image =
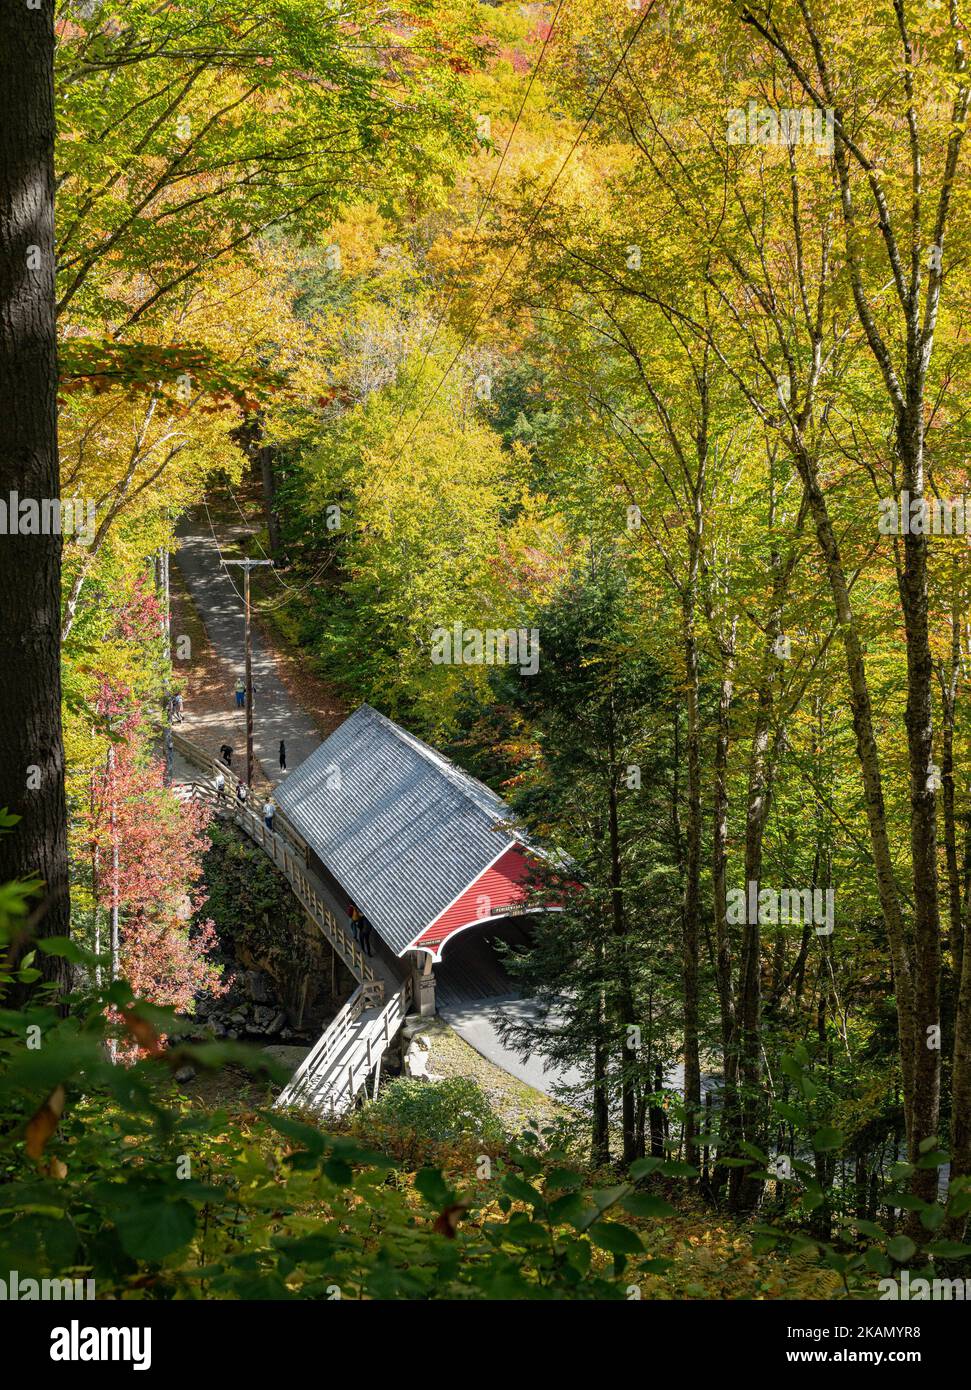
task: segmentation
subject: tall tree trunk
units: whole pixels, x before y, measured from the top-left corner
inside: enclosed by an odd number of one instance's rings
[[[904,538],[904,569],[899,583],[907,638],[907,703],[905,716],[910,768],[911,802],[910,830],[912,859],[915,1010],[914,1082],[908,1129],[910,1162],[919,1160],[919,1142],[938,1133],[941,1073],[941,994],[940,990],[941,958],[936,801],[936,787],[933,775],[933,665],[929,634],[927,580],[927,535],[910,528]],[[912,500],[924,498],[923,433],[923,374],[917,369],[911,375],[908,405],[898,432],[898,450],[903,466],[903,483]],[[937,1171],[918,1169],[913,1178],[914,1191],[929,1201],[937,1197]]]
[[[850,690],[850,701],[879,900],[888,936],[895,979],[901,1066],[905,1097],[913,1098],[916,1020],[913,978],[907,947],[899,890],[895,879],[869,688],[862,644],[850,601],[849,586],[814,457],[796,440],[794,455],[814,524],[840,629]]]
[[[623,888],[618,808],[618,772],[614,737],[611,731],[609,751],[610,779],[608,811],[612,929],[616,939],[617,959],[617,1001],[620,1017],[614,1021],[621,1029],[621,1110],[623,1161],[627,1166],[637,1158],[636,1093],[637,1049],[634,1030],[637,1024],[635,1013],[629,954],[629,946]]]
[[[732,948],[727,912],[728,810],[728,763],[730,740],[730,715],[733,696],[734,668],[734,629],[731,645],[725,654],[718,709],[714,757],[712,836],[712,872],[716,946],[715,973],[719,1000],[723,1067],[720,1144],[719,1152],[734,1153],[739,1139],[735,1005]],[[712,1185],[717,1194],[727,1185],[730,1170],[716,1166]]]
[[[971,895],[967,895],[965,903],[964,926],[953,1051],[951,1106],[951,1181],[959,1177],[971,1178]],[[967,1220],[966,1216],[950,1220],[948,1234],[955,1239],[962,1240]]]
[[[10,491],[38,505],[60,499],[56,420],[57,363],[55,334],[53,0],[38,0],[39,9],[6,0],[0,8],[0,84],[6,109],[0,127],[0,380],[3,498],[8,533],[0,538],[0,656],[4,671],[4,716],[0,724],[0,803],[21,818],[13,831],[0,837],[0,882],[37,874],[44,881],[43,904],[36,930],[39,935],[65,935],[70,927],[59,646],[61,535],[17,534],[17,507],[10,508]],[[37,963],[47,978],[64,987],[69,981],[68,965],[59,957],[40,955]]]
[[[684,1024],[684,1054],[685,1156],[688,1163],[696,1163],[696,1143],[701,1102],[701,1081],[699,1047],[699,964],[702,826],[698,651],[695,630],[695,596],[700,538],[694,532],[692,539],[688,584],[685,589],[682,608],[686,696],[686,747],[687,769],[686,844],[682,936],[682,969]]]
[[[606,1008],[604,992],[601,988],[598,998],[597,1027],[593,1051],[593,1079],[591,1157],[594,1165],[606,1165],[610,1160],[609,1139],[609,1100],[607,1086],[608,1054]],[[598,941],[596,947],[596,957],[599,974],[602,979],[604,963],[604,952],[602,943]]]
[[[773,549],[771,560],[773,575],[772,604],[767,623],[767,646],[762,669],[749,759],[744,866],[746,901],[751,905],[753,884],[756,903],[761,876],[764,836],[770,806],[775,757],[779,744],[778,735],[773,748],[771,729],[774,701],[773,687],[779,662],[775,644],[782,630],[782,614],[793,562],[783,565],[781,554]],[[747,911],[741,941],[736,1013],[736,1029],[741,1126],[745,1139],[754,1144],[760,1143],[763,1101],[760,1091],[761,1069],[761,1045],[760,1028],[762,1005],[761,972],[762,941],[758,912]],[[730,1177],[731,1204],[737,1209],[752,1209],[759,1201],[762,1185],[746,1176],[746,1169],[734,1169]]]
[[[949,930],[949,948],[954,979],[959,981],[961,972],[962,898],[955,805],[954,758],[954,738],[958,687],[961,670],[961,621],[957,563],[956,559],[952,570],[951,637],[950,665],[942,677],[942,735],[941,780],[943,824],[948,892]]]

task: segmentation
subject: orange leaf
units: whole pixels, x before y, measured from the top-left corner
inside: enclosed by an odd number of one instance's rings
[[[46,1144],[57,1128],[65,1104],[66,1094],[63,1085],[58,1084],[46,1100],[29,1121],[26,1130],[26,1149],[29,1157],[39,1160],[43,1155]]]
[[[163,1050],[159,1034],[149,1022],[128,1010],[122,1010],[122,1016],[127,1030],[142,1049],[152,1056],[160,1055]]]

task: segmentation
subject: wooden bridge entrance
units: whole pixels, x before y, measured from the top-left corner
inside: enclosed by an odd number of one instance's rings
[[[278,810],[275,820],[280,830],[269,831],[257,809],[236,799],[237,775],[179,733],[171,731],[175,750],[200,776],[175,780],[176,792],[185,799],[201,800],[238,825],[271,859],[286,878],[299,902],[358,982],[350,998],[323,1033],[274,1104],[279,1108],[290,1105],[305,1106],[322,1114],[340,1113],[352,1107],[358,1094],[370,1084],[372,1097],[378,1090],[382,1058],[407,1016],[413,995],[411,972],[403,967],[399,973],[381,956],[366,957],[352,932],[349,919],[324,882],[309,868],[306,844]],[[216,772],[225,776],[225,797],[218,798],[215,787]]]

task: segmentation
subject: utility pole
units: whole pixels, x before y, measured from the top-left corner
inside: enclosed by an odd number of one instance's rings
[[[161,596],[164,618],[165,644],[165,661],[171,660],[171,603],[170,596],[169,551],[163,546],[158,552],[158,588]]]
[[[246,757],[246,781],[249,786],[252,782],[253,760],[253,708],[251,618],[250,597],[250,572],[254,567],[274,564],[271,559],[259,560],[248,559],[242,560],[222,560],[223,565],[238,565],[243,569],[244,589],[245,638],[245,699],[247,752]]]
[[[110,746],[107,753],[108,789],[110,796],[110,822],[112,861],[111,923],[110,930],[111,979],[113,983],[120,975],[120,934],[119,911],[120,883],[120,864],[116,809],[115,763],[114,747]],[[113,1063],[117,1058],[117,1040],[112,1036],[109,1045],[109,1056]]]

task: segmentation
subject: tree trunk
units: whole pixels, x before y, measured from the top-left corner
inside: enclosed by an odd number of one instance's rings
[[[258,457],[260,465],[264,511],[271,556],[278,560],[281,555],[281,542],[278,517],[275,508],[276,491],[273,464],[274,451],[271,446],[263,445],[258,449]]]
[[[734,653],[730,649],[726,654],[720,690],[715,741],[712,834],[712,873],[716,947],[715,970],[719,1001],[722,1042],[723,1078],[719,1152],[731,1153],[736,1149],[739,1136],[737,1084],[737,1052],[735,1040],[735,1006],[732,951],[727,915],[728,807],[728,763],[730,740],[730,714],[733,695]],[[712,1185],[716,1195],[728,1184],[729,1170],[716,1165]]]
[[[836,536],[819,480],[815,459],[797,440],[794,455],[813,520],[834,603],[844,649],[852,715],[879,900],[887,932],[895,978],[900,1055],[905,1097],[914,1096],[914,1051],[916,1024],[913,978],[907,947],[899,892],[894,873],[870,695],[862,645],[850,601],[848,585]]]
[[[607,1086],[608,1054],[605,997],[601,989],[598,1000],[597,1034],[595,1038],[593,1052],[593,1081],[591,1155],[593,1166],[606,1165],[610,1160],[609,1139],[609,1100]],[[598,942],[596,949],[597,961],[602,978],[604,952],[602,944]]]
[[[933,752],[933,664],[929,639],[927,579],[927,535],[910,529],[904,538],[904,568],[899,584],[907,637],[907,704],[905,713],[910,769],[915,1004],[914,1081],[908,1128],[910,1162],[919,1160],[919,1142],[938,1133],[941,1071],[940,1027],[941,1023],[940,992],[941,955],[935,779],[932,774]],[[923,388],[919,373],[914,372],[907,410],[898,430],[898,451],[903,467],[903,484],[913,500],[924,496],[923,438]],[[912,1189],[928,1201],[936,1200],[938,1175],[934,1169],[915,1172]]]
[[[636,1091],[637,1049],[634,1031],[636,1023],[628,948],[626,913],[624,907],[618,809],[618,773],[614,739],[611,733],[609,752],[610,781],[608,810],[612,929],[616,939],[618,980],[617,1000],[620,1016],[614,1023],[619,1025],[621,1033],[621,1109],[623,1161],[627,1166],[637,1158],[636,1109]]]
[[[686,733],[687,789],[686,844],[682,936],[682,968],[684,1024],[684,1055],[685,1155],[687,1163],[696,1163],[696,1138],[701,1104],[701,1082],[699,1048],[699,972],[701,840],[702,828],[698,652],[694,623],[694,600],[698,545],[692,544],[689,578],[683,602],[683,639],[686,675]]]
[[[0,538],[0,657],[4,670],[4,717],[0,724],[0,803],[21,818],[12,832],[0,836],[0,882],[37,874],[44,881],[43,900],[36,927],[37,935],[66,935],[70,927],[59,646],[61,535],[17,534],[18,506],[10,507],[12,491],[40,507],[60,499],[56,419],[57,363],[55,334],[53,0],[39,0],[36,10],[9,2],[0,7],[0,84],[6,110],[0,126],[0,399],[3,403],[2,500],[7,517],[7,534]],[[70,978],[67,963],[58,957],[39,955],[37,964],[48,979],[65,988]]]

